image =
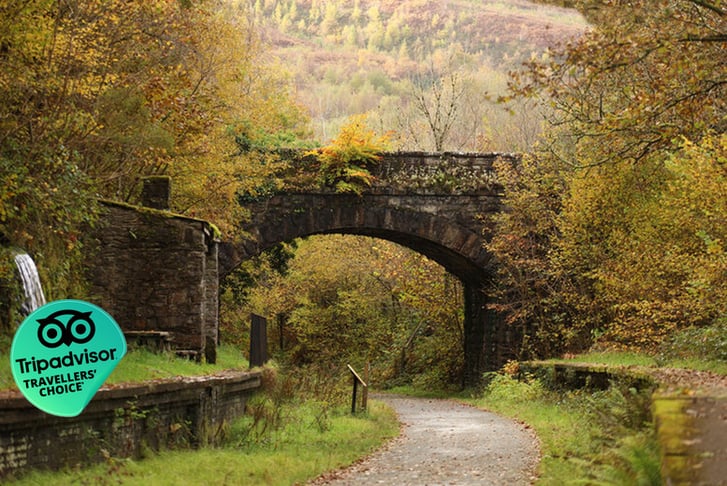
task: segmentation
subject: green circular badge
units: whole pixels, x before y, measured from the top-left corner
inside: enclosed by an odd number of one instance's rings
[[[10,356],[12,373],[17,386],[30,403],[49,414],[65,417],[72,417],[80,414],[125,354],[127,347],[123,333],[113,318],[98,306],[80,300],[58,300],[45,305],[32,312],[20,325],[13,339]]]

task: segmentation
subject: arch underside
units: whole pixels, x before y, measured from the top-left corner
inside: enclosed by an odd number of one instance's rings
[[[259,212],[257,221],[250,225],[255,241],[244,253],[258,253],[278,243],[316,234],[349,234],[371,236],[391,241],[416,251],[435,261],[466,283],[483,282],[489,273],[490,255],[484,248],[485,239],[479,232],[465,227],[452,219],[438,214],[388,206],[379,207],[362,202],[336,207],[329,204],[323,207],[305,206],[284,213],[268,212],[263,218]]]
[[[317,234],[347,234],[368,236],[388,240],[411,249],[442,265],[446,270],[465,282],[480,282],[484,279],[486,274],[484,266],[477,265],[465,256],[453,250],[433,241],[408,234],[374,228],[338,228]]]

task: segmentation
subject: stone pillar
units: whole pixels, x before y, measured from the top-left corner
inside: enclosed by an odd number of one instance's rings
[[[146,207],[163,210],[170,210],[171,186],[171,178],[168,176],[150,176],[142,179],[142,205]]]
[[[486,308],[488,298],[481,284],[463,282],[465,311],[464,322],[464,386],[475,386],[480,383],[483,372],[498,370],[511,355],[509,347],[513,345],[504,332],[504,324],[500,315],[496,312]]]

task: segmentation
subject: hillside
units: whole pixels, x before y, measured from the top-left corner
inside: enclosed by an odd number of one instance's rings
[[[540,56],[548,48],[580,34],[587,24],[574,10],[538,5],[522,0],[497,1],[455,0],[366,0],[325,2],[318,0],[258,0],[255,4],[255,19],[273,53],[294,77],[297,97],[308,109],[315,124],[318,138],[323,142],[335,134],[340,123],[351,114],[370,112],[382,124],[381,128],[402,131],[402,119],[394,119],[394,114],[404,114],[410,105],[407,94],[412,92],[411,81],[424,75],[429,79],[455,71],[467,80],[469,105],[481,105],[491,111],[495,109],[484,95],[498,95],[504,91],[507,73],[532,56]],[[451,143],[450,149],[478,149],[472,138],[469,142]],[[472,127],[473,121],[468,120],[465,125]],[[483,113],[472,115],[481,118]]]

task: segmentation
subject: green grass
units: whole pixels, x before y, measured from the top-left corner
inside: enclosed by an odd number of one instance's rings
[[[660,464],[655,439],[649,426],[630,428],[624,425],[629,420],[623,420],[623,415],[631,412],[628,405],[629,395],[615,390],[591,393],[580,391],[567,392],[547,390],[538,380],[532,379],[526,382],[518,381],[506,375],[497,374],[484,393],[467,401],[476,406],[524,422],[534,429],[540,442],[541,456],[537,485],[592,484],[660,484],[659,469]]]
[[[582,478],[587,476],[588,470],[587,464],[573,459],[587,456],[593,450],[592,439],[594,426],[583,411],[569,404],[565,398],[560,401],[554,401],[537,381],[529,383],[520,382],[507,378],[501,378],[497,375],[496,382],[491,383],[484,395],[467,401],[478,407],[524,422],[534,429],[540,442],[541,462],[539,467],[540,479],[538,484],[545,485],[563,484],[563,478]]]
[[[114,384],[118,383],[135,382],[157,379],[169,378],[177,376],[187,376],[208,375],[230,369],[244,370],[248,368],[248,362],[244,357],[239,349],[224,345],[218,348],[216,364],[199,363],[185,358],[178,357],[172,353],[156,353],[143,349],[138,349],[128,352],[108,379],[107,383]]]
[[[188,359],[178,357],[171,352],[161,353],[155,353],[142,348],[129,351],[124,357],[106,381],[109,384],[136,382],[182,376],[210,375],[225,370],[231,369],[244,370],[248,368],[248,362],[243,356],[239,348],[223,345],[218,348],[217,360],[216,364],[197,363]],[[0,390],[17,389],[11,373],[9,357],[7,353],[0,353]]]
[[[241,420],[232,427],[227,445],[217,448],[204,448],[193,451],[167,451],[159,453],[149,452],[144,460],[120,460],[110,459],[104,464],[80,471],[69,471],[61,473],[32,473],[10,484],[16,486],[34,485],[109,484],[134,485],[220,485],[224,484],[265,485],[282,485],[301,484],[326,472],[349,464],[377,448],[386,440],[397,435],[399,428],[397,419],[392,410],[380,402],[370,401],[368,413],[352,416],[344,407],[335,411],[323,430],[316,419],[316,407],[303,405],[287,412],[296,414],[285,426],[265,436],[264,440],[250,440],[247,434],[250,424],[248,419]]]
[[[571,360],[566,359],[562,360],[555,360],[553,361],[592,363],[597,364],[602,364],[612,366],[646,366],[648,367],[657,365],[657,360],[652,356],[646,354],[630,352],[607,351],[601,352],[593,352],[577,355]]]
[[[267,369],[273,378],[268,388],[250,400],[251,411],[228,428],[224,445],[191,450],[146,451],[143,460],[122,459],[110,457],[102,464],[55,473],[34,471],[9,484],[17,485],[124,484],[132,485],[223,484],[267,485],[300,484],[325,472],[351,463],[375,449],[388,439],[397,435],[399,430],[398,420],[392,410],[380,402],[370,401],[367,413],[351,416],[348,406],[336,406],[334,397],[325,396],[305,401],[285,394],[299,389],[298,380],[286,381],[277,371]],[[216,365],[197,363],[177,357],[171,353],[153,353],[142,349],[128,352],[106,383],[125,383],[184,376],[210,375],[223,370],[249,368],[239,349],[221,346]],[[3,384],[15,387],[6,358],[0,367]]]

